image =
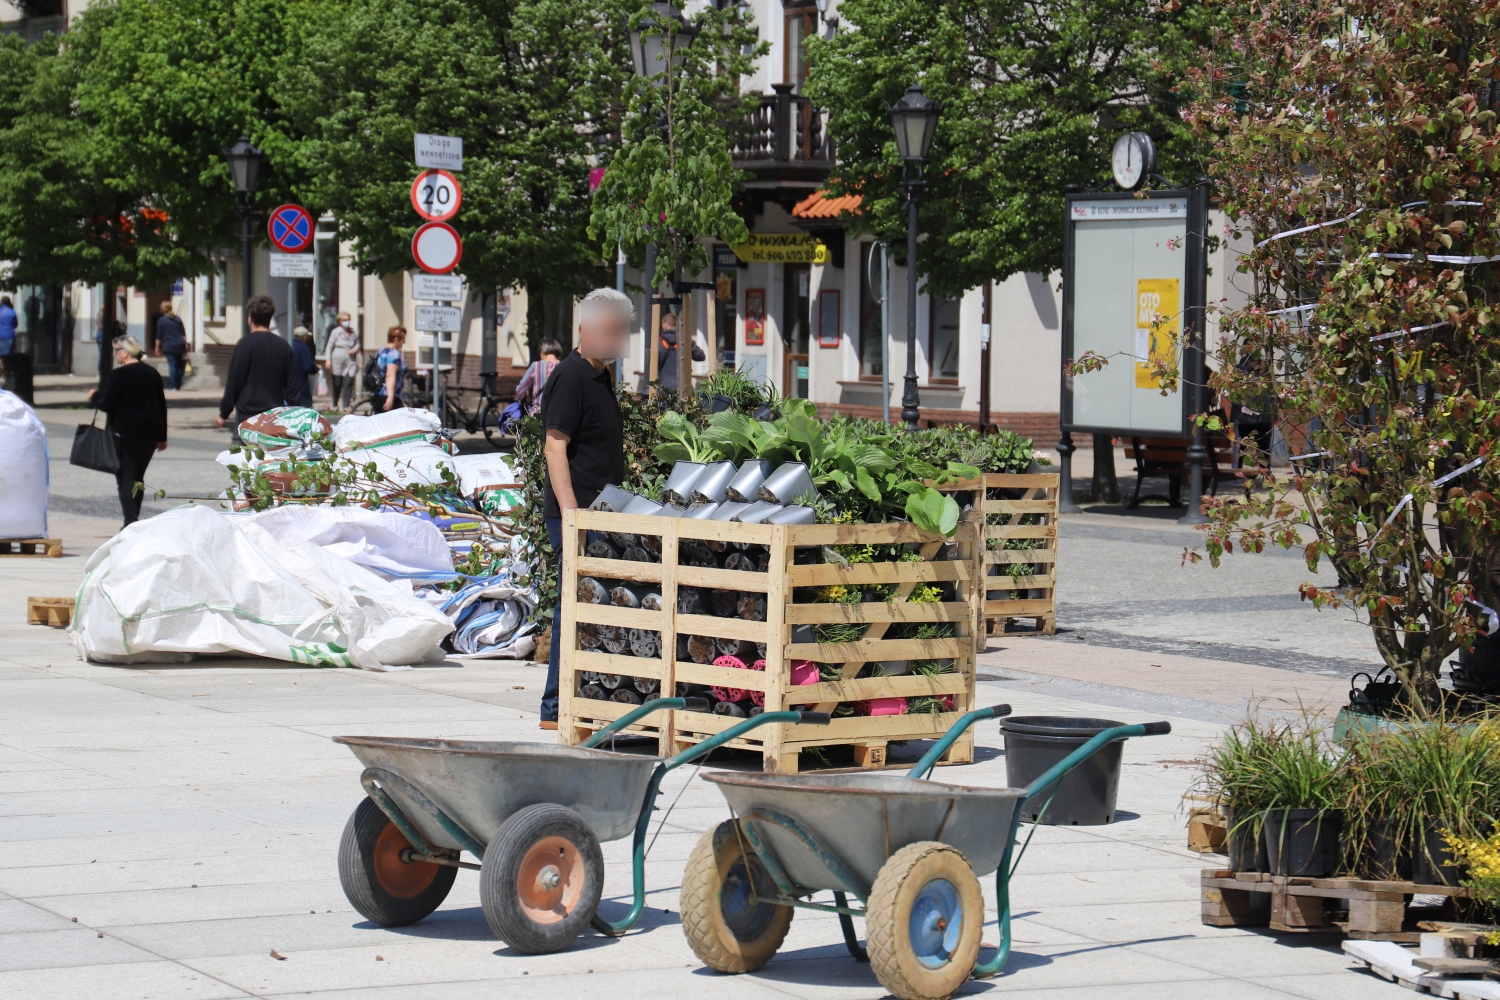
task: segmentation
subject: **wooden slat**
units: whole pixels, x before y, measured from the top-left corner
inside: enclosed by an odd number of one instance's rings
[[[576,670],[625,675],[662,680],[666,673],[666,666],[663,660],[656,658],[646,658],[588,650],[579,650],[575,656]]]
[[[597,605],[578,602],[575,606],[575,622],[584,622],[603,625],[661,631],[666,623],[665,612],[625,608],[612,605]]]
[[[1004,524],[1006,525],[990,525],[987,529],[987,537],[994,539],[1056,539],[1057,529],[1055,525]]]
[[[984,513],[989,514],[1050,514],[1056,511],[1056,502],[1049,500],[1018,500],[997,499],[984,501]]]
[[[736,571],[713,568],[681,565],[676,568],[678,585],[700,587],[715,589],[766,593],[770,586],[770,574],[762,572]]]
[[[990,576],[985,578],[986,590],[1050,589],[1055,585],[1055,578],[1050,575],[1030,575],[1015,577],[1003,574]]]
[[[1049,549],[993,549],[985,551],[985,565],[1005,565],[1017,563],[1046,564],[1056,562],[1056,551]]]
[[[1051,598],[1041,598],[1037,599],[1010,599],[985,601],[985,614],[987,618],[1010,617],[1027,617],[1040,614],[1049,614],[1053,609],[1055,601]]]
[[[941,537],[909,523],[894,522],[892,523],[863,524],[790,525],[790,544],[794,547],[800,547],[842,544],[879,544],[924,543]]]
[[[675,616],[677,633],[727,639],[737,639],[755,642],[769,642],[767,623],[734,618],[724,618],[708,615],[687,615],[679,614]]]
[[[957,658],[969,656],[973,651],[973,641],[969,636],[939,639],[893,639],[865,640],[843,643],[812,643],[790,644],[785,652],[789,659],[829,663],[862,663],[868,661]]]
[[[965,621],[970,610],[967,603],[958,602],[902,603],[868,602],[856,604],[792,604],[785,607],[786,621],[793,624]]]
[[[833,719],[827,727],[795,724],[774,725],[752,730],[742,739],[731,741],[730,746],[759,749],[772,730],[782,730],[783,743],[810,746],[845,743],[874,738],[899,739],[926,739],[941,735],[957,722],[962,712],[936,714],[913,714],[894,716],[852,716]],[[742,720],[703,713],[679,712],[675,713],[679,740],[685,742],[699,742],[703,736],[717,734]],[[796,697],[794,688],[790,697]]]
[[[663,578],[663,564],[657,563],[606,559],[584,556],[577,559],[579,575],[604,580],[629,580],[635,582],[659,583]]]
[[[971,576],[969,564],[958,561],[937,562],[865,563],[845,567],[828,564],[801,565],[789,567],[787,572],[788,582],[793,587],[842,584],[859,586],[873,584],[968,581]]]
[[[609,531],[632,534],[663,535],[667,521],[676,520],[643,515],[631,515],[598,511],[577,510],[577,528],[604,532]]]
[[[764,691],[770,684],[765,671],[760,670],[742,670],[734,668],[722,667],[688,661],[683,661],[676,664],[676,678],[679,683],[686,683]]]
[[[774,525],[732,523],[686,519],[680,519],[678,534],[680,538],[708,540],[731,539],[738,542],[758,544],[769,544],[773,536]]]
[[[1030,474],[990,473],[982,477],[989,488],[1040,488],[1056,490],[1060,487],[1060,475],[1056,473]]]
[[[936,696],[966,693],[970,681],[963,674],[955,672],[928,677],[918,674],[889,677],[876,677],[827,682],[789,689],[787,697],[790,702],[806,695],[809,703],[821,702],[866,701],[874,698]]]

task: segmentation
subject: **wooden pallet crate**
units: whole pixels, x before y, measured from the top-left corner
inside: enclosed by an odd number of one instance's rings
[[[1462,887],[1344,878],[1309,878],[1277,876],[1266,873],[1238,873],[1223,869],[1203,869],[1201,873],[1202,923],[1212,926],[1243,926],[1266,925],[1274,932],[1332,931],[1345,933],[1351,939],[1415,943],[1419,933],[1404,930],[1406,908],[1413,895],[1434,895],[1468,899],[1471,890]],[[1324,905],[1329,898],[1348,901],[1348,921],[1329,921]]]
[[[40,557],[61,557],[63,553],[63,543],[60,538],[37,538],[21,539],[0,539],[0,555]]]
[[[1056,626],[1055,599],[1059,474],[1020,474],[988,473],[976,479],[952,482],[936,487],[943,491],[973,493],[976,509],[980,507],[980,489],[984,489],[982,504],[985,520],[984,575],[989,578],[1004,577],[1004,588],[990,587],[986,594],[984,611],[987,631],[992,634],[1005,632],[1008,619],[1033,619],[1035,634],[1054,634]],[[1010,568],[1016,565],[1032,566],[1030,574],[1011,577]],[[1008,524],[990,524],[991,515],[1008,515]],[[1009,542],[1031,543],[1035,548],[1006,547]],[[1010,596],[1025,591],[1025,596]]]
[[[581,674],[588,672],[654,680],[668,693],[681,684],[730,687],[763,693],[765,711],[808,706],[827,713],[843,702],[861,702],[876,698],[953,697],[952,709],[936,714],[836,717],[828,727],[779,724],[758,729],[730,746],[759,751],[766,772],[795,773],[801,753],[822,746],[849,745],[859,767],[884,767],[890,742],[937,738],[973,706],[976,654],[981,633],[980,528],[977,517],[960,524],[951,541],[908,524],[760,525],[577,511],[564,515],[560,626],[553,638],[560,646],[560,741],[573,745],[630,709],[631,704],[579,697]],[[661,754],[673,753],[734,725],[736,717],[681,711],[650,716],[630,731],[657,737]],[[765,671],[720,667],[679,656],[679,637],[703,636],[765,644]],[[766,597],[764,621],[680,612],[678,597],[682,587]],[[648,658],[580,648],[578,624],[654,631],[660,635],[660,657]],[[661,611],[586,603],[578,600],[578,581],[584,576],[659,587]],[[683,543],[764,545],[765,570],[725,569],[688,563]],[[590,557],[586,552],[590,531],[660,538],[660,563]],[[822,548],[837,545],[903,545],[918,552],[922,561],[863,563],[844,566],[822,562]],[[895,585],[894,599],[853,604],[812,603],[805,588],[833,586]],[[952,659],[951,673],[856,678],[866,661]],[[840,665],[841,678],[803,686],[791,685],[791,664],[802,660]],[[917,622],[950,622],[954,636],[932,639],[885,638],[892,625]],[[867,626],[860,640],[840,643],[809,642],[811,628],[836,622]],[[905,602],[914,587],[926,583],[952,584],[951,600],[920,604]],[[952,746],[944,763],[972,761],[972,732]]]
[[[29,624],[37,624],[60,628],[65,628],[69,625],[76,606],[76,599],[72,597],[27,597],[27,620]]]

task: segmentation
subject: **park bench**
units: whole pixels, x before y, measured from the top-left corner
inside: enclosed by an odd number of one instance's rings
[[[1181,505],[1181,491],[1183,478],[1187,473],[1187,451],[1191,443],[1191,438],[1133,436],[1125,440],[1126,456],[1135,461],[1137,476],[1134,493],[1128,505],[1132,510],[1140,505],[1142,485],[1147,477],[1166,475],[1169,479],[1169,503],[1173,506]],[[1234,469],[1230,442],[1223,435],[1206,435],[1205,440],[1204,483],[1211,495],[1215,495],[1219,479],[1235,478],[1238,474]]]

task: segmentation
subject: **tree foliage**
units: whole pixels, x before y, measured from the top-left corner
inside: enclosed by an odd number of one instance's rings
[[[943,106],[926,172],[929,188],[919,209],[923,242],[917,266],[935,293],[955,296],[981,283],[1021,272],[1051,273],[1062,266],[1063,185],[1095,186],[1108,183],[1111,142],[1124,131],[1147,131],[1158,146],[1161,172],[1174,183],[1187,184],[1204,169],[1196,142],[1179,119],[1177,87],[1218,13],[1202,0],[1143,3],[1120,0],[845,0],[838,11],[852,28],[809,43],[811,67],[807,93],[828,111],[839,164],[830,187],[837,194],[861,194],[860,224],[904,255],[906,216],[892,126],[884,109],[915,82]]]
[[[1345,584],[1339,593],[1304,585],[1303,595],[1321,605],[1351,605],[1368,616],[1380,654],[1401,679],[1411,708],[1435,705],[1440,665],[1477,631],[1491,628],[1500,517],[1492,448],[1500,422],[1500,314],[1495,303],[1500,150],[1495,109],[1499,3],[1494,0],[1412,0],[1408,3],[1257,0],[1238,13],[1194,78],[1200,93],[1188,120],[1205,139],[1218,135],[1210,168],[1227,213],[1255,242],[1239,264],[1256,293],[1248,308],[1228,314],[1215,386],[1243,404],[1275,412],[1283,428],[1305,428],[1311,458],[1285,480],[1261,470],[1272,490],[1209,501],[1208,555],[1303,545],[1310,569],[1330,558]]]

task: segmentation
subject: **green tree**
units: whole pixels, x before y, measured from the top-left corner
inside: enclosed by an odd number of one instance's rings
[[[1198,145],[1180,121],[1175,88],[1219,14],[1203,0],[1144,3],[1126,0],[845,0],[838,12],[851,26],[833,38],[810,40],[809,97],[827,109],[839,163],[830,187],[837,194],[861,194],[860,224],[904,254],[906,226],[900,164],[885,107],[916,82],[943,107],[926,172],[929,187],[919,211],[924,240],[917,265],[934,293],[949,295],[1020,272],[1050,273],[1061,267],[1063,186],[1107,184],[1110,145],[1124,131],[1145,131],[1159,147],[1160,172],[1176,184],[1189,184],[1205,168]]]
[[[618,41],[622,27],[602,17],[598,3],[563,0],[358,0],[341,5],[283,75],[276,94],[294,133],[308,136],[296,153],[307,202],[333,210],[362,270],[387,274],[412,268],[410,240],[421,220],[410,207],[414,136],[417,132],[459,136],[464,142],[463,204],[453,223],[465,242],[460,270],[476,292],[524,284],[537,308],[547,298],[567,297],[598,282],[603,264],[585,235],[589,206],[588,174],[592,157],[607,136],[611,95],[629,71]]]

